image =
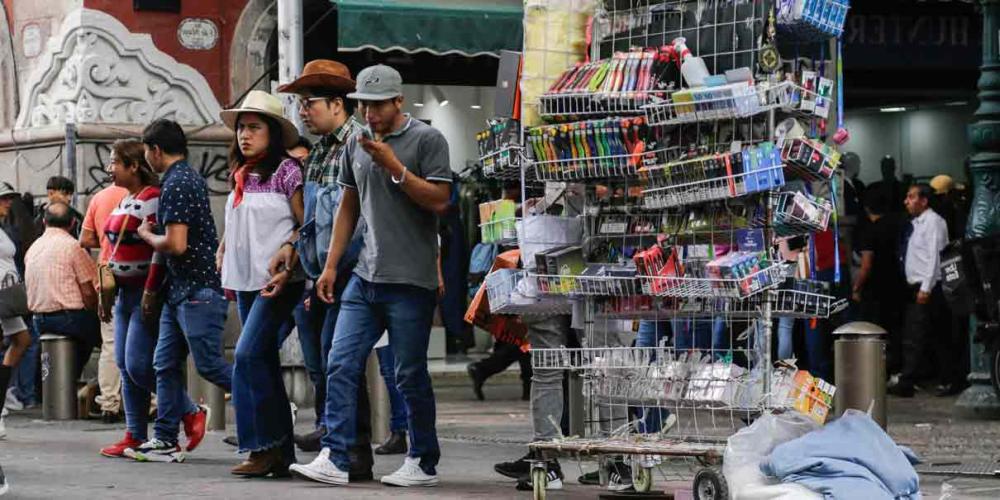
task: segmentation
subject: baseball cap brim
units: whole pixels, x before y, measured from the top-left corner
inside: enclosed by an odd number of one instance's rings
[[[361,101],[383,101],[395,98],[400,96],[403,94],[397,93],[392,93],[392,92],[383,94],[367,93],[356,92],[347,94],[348,98]]]

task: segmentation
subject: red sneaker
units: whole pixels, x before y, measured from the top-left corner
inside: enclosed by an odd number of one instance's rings
[[[100,450],[100,454],[106,457],[113,458],[117,458],[124,457],[124,451],[129,448],[135,448],[143,444],[143,441],[136,439],[128,432],[126,432],[125,437],[120,441],[114,444]]]
[[[209,417],[209,408],[204,405],[198,405],[198,411],[184,415],[182,418],[185,434],[189,440],[186,449],[189,453],[195,450],[203,439],[207,429],[207,421]]]

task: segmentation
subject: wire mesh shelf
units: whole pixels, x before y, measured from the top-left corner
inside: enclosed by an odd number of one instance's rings
[[[774,207],[771,223],[774,234],[778,237],[788,237],[826,231],[832,215],[833,207],[829,201],[811,196],[801,192],[782,192],[773,197]]]
[[[643,205],[645,209],[663,209],[740,197],[782,186],[785,182],[782,167],[778,166],[742,173],[678,184],[655,187],[643,190]]]
[[[490,153],[480,158],[480,162],[482,165],[483,173],[486,177],[504,180],[520,180],[523,155],[523,151],[520,145],[509,145]]]
[[[848,11],[850,7],[847,0],[806,0],[794,2],[781,2],[776,14],[777,27],[782,37],[797,41],[808,41],[819,42],[842,34]]]
[[[665,91],[637,91],[635,92],[574,92],[546,94],[540,97],[539,104],[539,116],[548,119],[568,120],[592,117],[611,116],[636,116],[644,114],[643,106],[662,100],[667,96]]]
[[[509,269],[502,269],[489,274],[484,280],[491,313],[495,314],[536,316],[563,315],[572,313],[572,302],[552,297],[539,297],[536,291],[537,287],[527,280],[525,271]]]
[[[691,277],[657,276],[639,276],[643,292],[649,295],[664,297],[698,298],[705,297],[746,298],[780,285],[784,279],[784,271],[781,265],[772,265],[741,278],[713,278]]]
[[[831,95],[833,88],[832,79],[828,89],[820,88],[828,94],[822,95],[813,90],[804,87],[791,81],[787,81],[783,83],[788,94],[783,100],[787,103],[781,107],[780,111],[804,120],[819,119],[828,119],[832,104]]]
[[[801,179],[808,181],[829,181],[840,164],[841,154],[832,147],[814,140],[805,138],[797,138],[785,141],[781,151],[781,157],[788,172]]]
[[[517,245],[517,222],[521,219],[517,218],[505,218],[480,224],[481,239],[483,243],[492,243],[502,245]]]
[[[532,165],[536,178],[540,180],[557,182],[590,179],[629,177],[635,177],[643,162],[644,154],[619,155],[539,161],[534,161]]]
[[[807,319],[816,318],[825,319],[844,311],[849,305],[847,299],[839,298],[823,294],[814,293],[798,290],[782,288],[771,292],[773,305],[772,312],[775,316]]]
[[[743,83],[712,87],[689,89],[674,92],[669,99],[661,103],[650,104],[644,107],[647,123],[651,126],[668,126],[700,122],[747,118],[781,107],[788,106],[790,97],[788,83],[780,83],[776,85],[754,85]]]
[[[719,318],[734,319],[752,319],[760,317],[768,297],[762,293],[748,298],[686,298],[637,296],[639,297],[610,297],[598,303],[594,318],[610,320],[642,320],[657,321],[673,319]]]
[[[531,277],[537,280],[538,290],[541,294],[576,296],[616,296],[620,297],[642,295],[642,289],[639,282],[635,276],[613,276],[557,275],[550,275],[532,274]]]

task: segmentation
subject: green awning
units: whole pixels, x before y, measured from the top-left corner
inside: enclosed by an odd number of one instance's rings
[[[398,50],[410,53],[427,52],[439,55],[458,54],[469,56],[489,55],[498,56],[500,50],[522,51],[523,10],[521,1],[505,0],[333,0],[338,10],[338,51],[356,51],[364,49],[373,49],[381,51]]]

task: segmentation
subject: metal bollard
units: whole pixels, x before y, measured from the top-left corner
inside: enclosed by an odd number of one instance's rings
[[[835,360],[835,377],[837,389],[834,398],[835,416],[841,415],[846,410],[851,408],[866,412],[872,407],[871,417],[885,430],[887,421],[886,406],[886,331],[879,326],[868,322],[852,322],[837,328],[833,333],[836,339],[834,348]]]
[[[71,338],[65,336],[53,334],[42,334],[40,340],[42,345],[41,362],[41,368],[43,384],[43,420],[72,420],[77,418],[77,385],[75,377],[77,371],[76,362],[75,341]]]
[[[381,373],[377,354],[373,348],[368,358],[366,366],[366,374],[371,412],[371,426],[372,434],[371,439],[373,443],[380,444],[386,440],[390,433],[389,427],[391,415],[390,405],[387,388]],[[358,388],[363,391],[366,388]]]
[[[197,404],[207,405],[211,409],[206,429],[213,431],[226,429],[226,412],[225,391],[221,388],[204,379],[198,373],[193,358],[189,356],[187,367],[187,387],[190,398]]]

